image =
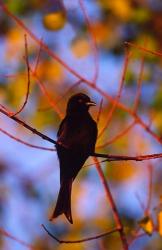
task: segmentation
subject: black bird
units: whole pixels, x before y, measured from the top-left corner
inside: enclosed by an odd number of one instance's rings
[[[95,149],[95,145],[97,137],[97,124],[92,118],[88,111],[90,106],[97,105],[93,102],[92,102],[88,96],[82,93],[79,93],[72,96],[69,100],[67,106],[66,115],[61,123],[57,134],[58,138],[56,148],[60,164],[60,190],[58,196],[57,203],[54,211],[50,220],[51,220],[64,213],[70,223],[73,224],[71,209],[71,197],[72,183],[88,157],[93,153]]]

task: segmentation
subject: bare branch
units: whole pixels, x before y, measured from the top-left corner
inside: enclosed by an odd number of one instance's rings
[[[124,250],[128,250],[128,245],[126,237],[124,230],[119,214],[115,203],[112,195],[107,181],[105,177],[101,167],[96,157],[94,157],[94,160],[96,167],[98,173],[101,181],[103,185],[106,195],[107,198],[112,210],[115,222],[116,222],[117,228],[119,228],[119,232],[121,240],[123,247]]]
[[[12,116],[16,116],[17,114],[21,113],[23,109],[24,109],[27,103],[29,95],[30,85],[30,70],[29,66],[28,53],[27,37],[25,33],[24,37],[25,41],[25,58],[27,69],[27,91],[25,96],[25,100],[23,104],[18,111],[12,114]]]
[[[41,43],[39,47],[38,54],[36,58],[34,69],[34,73],[36,73],[38,66],[41,52],[41,45],[42,43]],[[43,42],[43,38],[41,38],[41,41]]]
[[[10,116],[10,113],[5,110],[4,110],[0,108],[0,112],[7,116],[11,119],[18,123],[24,127],[32,132],[32,133],[37,135],[41,137],[41,138],[54,144],[58,143],[57,142],[49,137],[36,130],[36,129],[32,127],[17,117],[13,116]]]
[[[38,149],[48,151],[55,151],[55,149],[54,148],[50,148],[34,145],[29,143],[24,141],[25,140],[22,140],[12,135],[6,131],[1,128],[0,127],[0,131],[4,134],[18,142],[25,145],[29,147],[31,147],[35,149]]]
[[[130,131],[135,125],[136,123],[136,121],[134,121],[130,124],[116,135],[115,136],[104,143],[100,145],[99,144],[96,148],[98,149],[103,148],[115,142]]]
[[[100,118],[102,109],[103,101],[103,97],[100,102],[99,108],[96,121],[98,125]]]
[[[105,125],[100,132],[98,136],[98,138],[102,136],[102,135],[105,131],[108,126],[109,125],[112,118],[113,114],[115,111],[117,107],[118,102],[121,96],[122,91],[124,84],[126,73],[128,67],[129,59],[131,54],[126,49],[126,53],[123,67],[122,72],[121,81],[120,81],[118,93],[116,97],[114,103],[113,101],[112,108],[110,110],[108,115],[107,118]]]
[[[93,82],[87,79],[86,79],[72,68],[66,63],[56,54],[48,48],[48,46],[35,36],[23,22],[11,12],[9,10],[3,3],[2,0],[0,0],[0,6],[6,14],[10,16],[18,25],[22,27],[25,31],[35,42],[39,44],[46,53],[61,64],[64,68],[79,79],[86,83],[88,86],[92,88],[112,103],[116,102],[115,101],[112,96],[107,93],[99,87],[95,85],[94,84]],[[118,101],[117,106],[135,118],[138,124],[140,124],[155,140],[161,144],[162,144],[162,138],[161,138],[148,127],[142,119],[129,108],[122,103]],[[146,50],[147,52],[158,55],[159,54],[146,49],[143,49],[144,52]],[[127,46],[129,44],[130,46],[130,43],[126,42]],[[159,53],[160,57],[162,54],[160,53]]]
[[[162,53],[160,52],[156,52],[143,47],[130,42],[127,42],[126,40],[125,44],[128,45],[129,45],[142,51],[143,52],[144,52],[157,56],[162,57]]]
[[[58,243],[63,244],[63,243],[65,244],[69,244],[82,243],[88,241],[95,240],[99,238],[102,238],[103,237],[119,231],[119,229],[118,228],[112,229],[104,233],[96,235],[96,236],[85,238],[77,240],[61,240],[51,233],[49,231],[42,223],[42,226],[46,232],[47,232],[49,236],[56,240]]]
[[[156,154],[144,155],[136,156],[132,156],[116,155],[102,154],[98,153],[94,153],[90,155],[96,157],[106,158],[105,162],[106,161],[129,161],[127,160],[132,161],[142,161],[146,160],[155,159],[162,158],[162,153]]]
[[[34,250],[34,247],[27,243],[22,240],[21,240],[14,236],[9,233],[1,227],[0,230],[0,234],[5,236],[6,237],[7,237],[13,240],[27,248],[31,250]]]
[[[106,160],[104,161],[126,161],[130,160],[137,161],[142,161],[146,160],[162,158],[162,153],[156,154],[145,155],[135,156],[129,156],[117,155],[113,155],[98,153],[92,153],[91,156],[96,157],[105,158]],[[11,119],[20,124],[24,127],[29,130],[34,134],[38,135],[39,136],[43,139],[52,143],[56,145],[57,143],[57,141],[52,139],[49,137],[40,132],[23,121],[17,117],[13,116],[10,116],[10,112],[8,112],[5,110],[1,108],[0,107],[0,112],[7,116]]]
[[[45,86],[42,81],[41,81],[36,73],[36,71],[35,73],[31,67],[30,66],[30,70],[31,72],[33,77],[36,79],[37,83],[39,86],[42,92],[47,99],[50,105],[53,109],[58,114],[60,118],[63,118],[63,114],[59,108],[56,102],[51,96],[47,90]]]
[[[141,62],[139,75],[137,85],[137,93],[135,97],[134,108],[133,107],[134,112],[137,112],[138,105],[140,100],[141,91],[142,81],[143,76],[144,64],[144,57],[142,57]]]
[[[70,86],[64,93],[64,94],[60,96],[60,97],[57,101],[58,104],[72,89],[73,91],[73,88],[78,87],[82,82],[82,80],[79,80],[77,81]]]

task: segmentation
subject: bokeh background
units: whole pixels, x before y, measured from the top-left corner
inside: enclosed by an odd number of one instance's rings
[[[104,0],[65,1],[51,0],[46,1],[36,0],[6,0],[2,1],[13,14],[19,18],[38,39],[40,39],[70,67],[80,75],[91,81],[95,79],[98,87],[115,98],[118,92],[125,56],[125,41],[129,41],[154,51],[162,51],[162,2],[158,0],[116,0],[112,1]],[[110,206],[106,199],[103,187],[94,165],[83,168],[73,186],[72,205],[74,225],[69,225],[62,215],[51,224],[48,220],[55,204],[59,188],[59,166],[57,157],[55,152],[46,151],[30,148],[15,141],[1,133],[0,138],[0,227],[12,235],[31,245],[37,250],[49,250],[54,249],[65,250],[70,248],[75,250],[101,250],[105,249],[114,250],[122,249],[120,237],[116,234],[82,244],[60,245],[48,236],[41,226],[43,222],[51,232],[61,239],[78,239],[104,232],[115,226]],[[24,110],[19,116],[33,127],[55,139],[60,121],[65,112],[67,100],[73,94],[79,92],[87,93],[97,103],[96,107],[91,109],[92,116],[97,120],[102,95],[92,87],[83,82],[78,82],[78,78],[64,68],[62,64],[52,58],[9,16],[0,7],[0,102],[14,112],[22,105],[26,92],[27,76],[25,58],[24,34],[27,34],[30,67],[34,69],[39,54],[39,59],[35,76],[31,74],[31,84],[29,100]],[[145,217],[144,213],[150,197],[149,193],[151,189],[151,202],[148,210],[154,220],[155,226],[159,225],[157,219],[161,206],[161,180],[162,174],[160,160],[141,162],[124,162],[102,163],[103,170],[112,192],[117,207],[129,239],[131,238],[139,226],[138,221]],[[144,58],[144,64],[142,84],[138,106],[138,114],[161,139],[162,133],[162,121],[161,117],[162,105],[162,65],[160,57],[140,51],[130,46],[131,54],[120,101],[132,109],[137,92],[139,75],[141,67],[141,59]],[[160,153],[161,145],[137,123],[127,133],[115,140],[111,141],[132,123],[134,117],[117,107],[108,126],[97,142],[97,152],[126,155],[138,155],[156,153]],[[30,143],[46,147],[54,147],[49,143],[43,140],[1,114],[0,119],[0,127],[9,132],[13,135]],[[162,240],[158,231],[151,236],[146,235],[134,241],[129,249],[136,250],[162,249]],[[28,248],[5,236],[3,230],[0,234],[0,249],[15,250],[26,249]],[[113,105],[107,99],[103,98],[102,110],[98,124],[99,132],[105,125],[106,119]],[[38,82],[43,83],[51,98],[55,101],[60,112],[56,112],[49,103],[46,96],[42,94]],[[85,165],[93,164],[93,159],[89,158]],[[149,190],[150,180],[151,173],[152,186]],[[148,171],[152,166],[152,172]]]

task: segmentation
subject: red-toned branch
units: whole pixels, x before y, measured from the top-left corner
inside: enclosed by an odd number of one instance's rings
[[[63,100],[64,97],[72,90],[74,89],[72,88],[75,88],[79,86],[82,82],[82,80],[79,80],[74,83],[68,88],[67,89],[64,93],[65,94],[63,94],[58,98],[57,103],[58,103],[62,100]]]
[[[32,132],[32,133],[37,135],[43,139],[50,142],[54,144],[58,143],[57,142],[49,137],[43,134],[34,128],[23,121],[17,117],[13,116],[10,116],[10,112],[7,112],[7,111],[0,108],[0,112],[7,116],[11,119],[13,120],[27,129]]]
[[[82,80],[79,80],[74,83],[69,87],[68,87],[66,91],[61,95],[60,96],[57,100],[56,102],[57,104],[62,101],[67,94],[75,88],[79,86],[82,82]],[[40,111],[45,111],[50,109],[52,107],[46,107],[44,108],[38,110]]]
[[[100,165],[96,157],[94,157],[94,160],[96,167],[98,173],[101,181],[103,185],[108,201],[110,204],[113,214],[114,218],[117,228],[119,228],[119,232],[121,240],[123,247],[124,250],[128,250],[128,245],[126,237],[122,223],[120,218],[119,215],[116,205],[113,198],[107,181],[106,180],[106,179]]]
[[[130,160],[137,161],[142,161],[146,160],[162,158],[162,153],[156,154],[145,155],[137,156],[127,156],[117,155],[113,155],[98,153],[92,153],[91,156],[103,158],[107,159],[105,160],[108,161],[126,161]],[[49,142],[50,142],[55,145],[56,143],[57,145],[57,141],[52,139],[49,137],[40,132],[17,117],[13,116],[10,116],[10,112],[7,112],[7,111],[0,108],[0,112],[7,116],[11,119],[18,123],[24,127],[29,130],[34,134],[38,135],[39,136],[43,139]]]
[[[137,93],[135,97],[134,105],[133,109],[136,114],[138,106],[140,100],[141,90],[142,81],[144,68],[144,57],[142,57],[141,62],[139,75],[137,85]]]
[[[104,143],[100,145],[97,146],[96,149],[100,149],[105,147],[115,142],[123,136],[125,135],[135,126],[136,122],[137,121],[134,121],[130,124],[116,135],[115,136]]]
[[[103,101],[103,97],[100,102],[99,108],[96,120],[97,125],[98,125],[100,118],[102,109]]]
[[[137,194],[136,196],[143,211],[144,215],[145,216],[146,216],[150,215],[150,211],[149,211],[151,207],[152,194],[153,182],[152,184],[153,178],[153,167],[149,162],[149,165],[147,165],[148,172],[149,176],[148,181],[148,195],[147,204],[145,205],[141,200],[139,195]],[[145,233],[140,234],[140,229],[141,229],[139,225],[135,232],[132,238],[129,243],[129,246],[133,244],[134,241],[138,239],[138,238],[143,236],[147,234]]]
[[[25,58],[27,69],[27,89],[25,97],[25,100],[21,108],[16,112],[12,114],[12,116],[16,116],[18,114],[22,112],[22,111],[25,107],[27,103],[29,95],[30,85],[30,70],[29,66],[28,53],[27,37],[28,36],[24,35],[25,43]]]
[[[93,240],[97,240],[96,239],[104,237],[111,234],[119,231],[119,229],[118,228],[112,229],[104,233],[96,235],[97,236],[89,237],[77,240],[61,240],[51,233],[49,231],[42,223],[42,226],[44,229],[48,234],[48,235],[58,242],[58,243],[63,244],[70,244],[81,243]]]
[[[12,135],[6,131],[4,129],[0,128],[0,132],[1,132],[14,140],[29,147],[31,147],[35,149],[38,149],[48,151],[55,151],[55,149],[54,148],[50,148],[34,145],[29,143],[24,141],[25,140],[22,140]]]
[[[140,50],[143,52],[151,54],[157,56],[162,57],[162,53],[160,52],[153,51],[149,49],[143,47],[130,42],[125,42],[125,44],[131,46]]]
[[[40,58],[41,50],[41,44],[40,44],[37,57],[36,57],[34,69],[34,71],[33,69],[34,73],[36,73],[38,66]],[[43,42],[43,39],[40,40]]]
[[[117,105],[121,96],[122,91],[124,84],[124,82],[125,78],[128,65],[130,56],[130,54],[126,49],[125,61],[124,59],[124,64],[122,72],[121,80],[119,86],[119,90],[116,98],[115,99],[115,100],[112,105],[112,108],[111,108],[107,117],[106,123],[105,125],[99,133],[98,138],[102,135],[107,128],[110,123],[110,122],[112,118],[113,114],[115,111],[117,107]]]
[[[21,240],[14,236],[9,233],[1,227],[0,230],[0,234],[13,240],[25,247],[31,250],[34,250],[34,247],[27,243],[22,240]]]
[[[6,107],[4,105],[0,104],[1,109],[7,111]]]
[[[112,103],[114,103],[115,100],[107,93],[97,86],[91,81],[87,79],[86,79],[72,68],[66,63],[57,55],[52,51],[48,48],[48,46],[35,36],[25,25],[22,21],[11,12],[8,9],[3,3],[2,0],[0,0],[0,6],[6,14],[10,16],[17,24],[23,28],[28,35],[37,43],[42,46],[42,49],[50,56],[57,61],[67,70],[76,77],[84,82],[90,87],[92,88],[108,100]],[[136,119],[137,123],[141,125],[155,140],[161,144],[162,144],[162,139],[147,126],[142,119],[129,108],[122,103],[118,101],[117,106],[122,109],[126,112],[128,113]],[[151,53],[151,51],[148,50],[146,51]]]
[[[94,153],[90,155],[92,156],[104,158],[106,158],[105,162],[106,161],[141,161],[155,159],[162,158],[162,153],[156,154],[143,155],[137,156],[132,156],[116,155],[102,154],[98,153]]]
[[[131,239],[131,241],[129,243],[129,247],[131,247],[135,241],[135,240],[147,235],[146,233],[140,233],[140,235],[138,231],[137,233],[133,239]]]
[[[83,79],[83,77],[78,73],[70,67],[57,55],[52,51],[51,51],[45,43],[36,37],[34,33],[32,33],[28,27],[16,16],[11,12],[9,10],[3,2],[4,1],[0,0],[0,6],[6,14],[12,18],[21,28],[25,30],[25,31],[35,42],[41,46],[44,51],[46,51],[46,53],[61,64],[64,68],[70,72],[79,79]],[[89,81],[90,85],[94,86],[93,85],[93,83]]]
[[[142,199],[141,201],[141,198],[138,192],[136,192],[135,195],[138,202],[143,212],[145,211],[145,205],[143,201]]]
[[[58,107],[56,102],[51,96],[48,92],[45,86],[39,78],[37,74],[36,75],[36,71],[35,73],[31,67],[30,66],[30,70],[31,72],[33,77],[36,79],[37,83],[39,86],[44,96],[46,96],[47,99],[50,105],[59,116],[61,118],[63,118],[63,114],[59,108]]]

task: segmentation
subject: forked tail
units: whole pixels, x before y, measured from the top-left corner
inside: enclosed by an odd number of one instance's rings
[[[57,200],[56,206],[54,211],[50,220],[52,220],[62,214],[65,214],[66,217],[71,224],[73,224],[72,216],[71,211],[71,195],[72,183],[72,179],[67,179],[69,180],[63,180],[61,183],[61,184],[58,197]]]

